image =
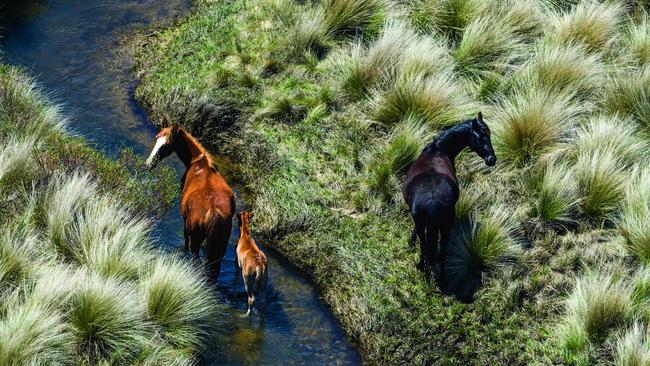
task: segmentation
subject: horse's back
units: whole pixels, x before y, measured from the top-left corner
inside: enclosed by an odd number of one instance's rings
[[[403,195],[412,212],[419,210],[431,210],[434,205],[441,209],[450,208],[454,206],[458,198],[458,186],[453,167],[448,159],[440,156],[430,156],[423,154],[412,165],[407,173],[403,189]]]
[[[232,190],[225,181],[222,176],[211,167],[204,164],[197,164],[189,169],[187,173],[181,199],[181,210],[186,220],[202,222],[206,224],[221,220],[231,220],[235,210],[234,203],[234,195]]]

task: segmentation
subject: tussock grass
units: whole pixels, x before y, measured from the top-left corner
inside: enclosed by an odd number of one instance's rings
[[[309,10],[307,14],[297,23],[289,39],[289,43],[292,50],[292,57],[301,57],[305,58],[305,53],[312,53],[320,57],[324,56],[330,46],[328,35],[328,31],[324,26],[324,20],[323,10],[319,8],[314,8]]]
[[[623,185],[626,178],[624,170],[624,165],[619,158],[610,152],[603,152],[598,150],[592,153],[583,153],[579,155],[575,166],[582,210],[590,218],[598,221],[607,220],[613,220],[619,208],[620,201],[623,197]]]
[[[433,126],[441,127],[462,119],[471,108],[464,93],[456,83],[453,74],[446,72],[441,72],[429,78],[419,75],[408,75],[398,78],[393,87],[384,92],[375,92],[370,104],[374,119],[385,126],[394,126],[407,117],[412,117],[426,120]]]
[[[173,260],[158,259],[153,265],[141,284],[141,291],[143,292],[147,315],[151,322],[161,329],[163,338],[178,349],[203,349],[206,345],[204,341],[209,332],[217,316],[212,298],[209,294],[208,286],[204,278],[198,274],[196,269],[183,263]]]
[[[525,90],[518,90],[501,100],[495,114],[494,135],[493,142],[495,150],[501,159],[516,165],[526,164],[534,160],[545,151],[568,138],[567,134],[577,123],[576,119],[585,111],[585,105],[575,105],[572,94],[560,94],[537,88]]]
[[[17,285],[26,280],[32,275],[36,269],[42,265],[46,265],[46,261],[43,255],[39,255],[39,249],[40,243],[38,237],[31,233],[28,229],[22,228],[15,226],[5,226],[0,235],[0,290],[8,284]]]
[[[351,96],[357,99],[367,96],[371,88],[381,82],[384,87],[392,85],[396,79],[402,75],[419,75],[428,76],[440,70],[451,69],[452,65],[451,59],[446,48],[433,38],[419,36],[403,22],[391,22],[385,26],[379,38],[367,48],[357,43],[353,48],[349,58],[340,61],[344,79],[342,85],[343,89]]]
[[[598,116],[590,119],[589,122],[578,129],[574,138],[569,143],[577,153],[586,153],[598,151],[609,152],[621,159],[625,166],[630,167],[638,162],[645,161],[648,150],[648,145],[646,141],[639,136],[632,121],[615,117]]]
[[[545,224],[555,228],[563,228],[576,222],[579,205],[578,194],[578,188],[571,169],[568,165],[558,162],[551,162],[546,167],[543,173],[543,177],[536,188],[536,192],[537,196],[533,208],[533,215]]]
[[[71,363],[70,352],[73,347],[70,330],[66,324],[62,315],[45,308],[13,302],[4,306],[8,309],[0,320],[0,364],[11,366],[28,365],[64,364]]]
[[[22,141],[10,140],[4,145],[0,151],[0,190],[4,187],[12,186],[27,180],[34,174],[35,166],[35,162],[33,157],[33,153],[37,146],[35,139],[27,139]]]
[[[629,287],[618,279],[613,278],[611,274],[595,273],[586,276],[577,280],[576,284],[565,304],[566,310],[558,336],[568,360],[584,358],[584,353],[591,343],[602,344],[610,334],[618,328],[629,323],[632,312],[631,292]]]
[[[381,17],[386,10],[388,2],[384,0],[324,0],[322,5],[324,14],[323,21],[328,32],[333,35],[350,34],[356,34],[364,31],[374,23],[381,23]]]
[[[650,263],[650,224],[647,219],[649,213],[650,215],[650,186],[649,182],[650,176],[650,171],[644,168],[635,173],[632,179],[627,182],[625,189],[625,194],[623,199],[621,215],[619,219],[619,224],[622,232],[628,244],[630,251],[646,263]]]
[[[463,227],[457,235],[452,235],[450,245],[449,270],[453,277],[460,273],[479,272],[500,265],[518,250],[514,237],[516,229],[516,220],[512,212],[503,206],[495,206],[486,213],[472,217],[467,226]]]
[[[624,75],[620,75],[611,81],[611,85],[605,92],[604,109],[610,113],[617,114],[624,117],[631,117],[647,130],[650,126],[650,67],[646,67],[640,70],[633,70]]]
[[[368,184],[371,190],[380,194],[384,199],[389,200],[393,199],[396,191],[396,176],[404,174],[410,165],[419,155],[425,144],[431,141],[433,135],[424,121],[413,118],[409,118],[397,126],[385,145],[378,151],[375,157],[369,164],[369,171]]]
[[[650,364],[650,338],[648,335],[650,331],[647,327],[641,323],[635,322],[631,328],[626,331],[624,335],[617,340],[615,355],[615,365],[620,366],[640,366]]]
[[[105,279],[95,274],[89,274],[80,281],[71,296],[68,316],[75,346],[89,362],[94,363],[104,360],[120,361],[136,355],[138,350],[147,342],[148,330],[149,326],[145,320],[144,309],[130,286],[112,279]]]
[[[510,26],[488,17],[481,17],[470,23],[464,31],[458,46],[454,51],[454,57],[457,69],[461,74],[473,77],[483,77],[495,73],[504,73],[516,59],[521,58],[523,50],[520,41]]]
[[[589,99],[592,93],[602,87],[606,82],[603,65],[598,55],[589,55],[583,47],[574,45],[570,46],[544,44],[540,42],[535,49],[534,56],[525,67],[523,83],[531,83],[521,87],[530,87],[531,84],[548,90],[553,93],[574,93],[577,99]]]
[[[441,0],[437,1],[423,0],[416,0],[409,4],[411,10],[413,22],[415,27],[420,30],[430,32],[439,32],[445,35],[450,41],[454,42],[459,38],[462,31],[468,24],[478,16],[483,8],[484,2],[480,0]]]
[[[647,65],[650,61],[650,21],[647,14],[644,14],[639,21],[629,24],[624,35],[622,42],[625,48],[624,58],[625,58],[634,65],[642,66]]]
[[[575,43],[581,43],[585,45],[590,52],[595,52],[608,51],[617,41],[619,32],[618,27],[622,19],[624,7],[618,2],[601,2],[593,0],[582,0],[569,11],[557,13],[549,18],[549,26],[546,32],[546,41],[566,45],[571,45]]]

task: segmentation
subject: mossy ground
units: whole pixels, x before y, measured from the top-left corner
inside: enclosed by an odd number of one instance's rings
[[[646,147],[626,150],[613,141],[604,152],[600,143],[583,148],[575,133],[601,112],[609,121],[630,115],[634,139],[647,139],[642,120],[647,102],[637,98],[644,90],[640,84],[621,84],[621,92],[612,91],[607,80],[624,80],[625,76],[644,72],[637,60],[650,43],[641,6],[582,1],[579,5],[538,1],[503,1],[492,7],[485,1],[458,0],[393,2],[373,0],[306,2],[275,0],[259,2],[196,0],[191,15],[169,28],[140,34],[130,42],[136,57],[135,73],[142,82],[135,94],[156,122],[163,116],[186,126],[214,152],[236,162],[256,216],[255,234],[310,275],[350,337],[359,344],[366,363],[392,364],[544,364],[609,362],[615,358],[612,343],[629,320],[609,324],[604,339],[567,345],[567,334],[557,330],[573,318],[563,304],[579,278],[601,270],[605,262],[627,267],[620,281],[632,281],[645,259],[628,252],[625,239],[617,225],[624,182],[617,178],[643,163]],[[493,130],[499,161],[495,170],[485,169],[473,154],[463,154],[456,165],[463,188],[452,259],[456,265],[451,287],[442,291],[415,268],[419,254],[407,246],[413,224],[399,194],[404,165],[436,129],[461,118],[469,118],[480,109]],[[565,175],[573,177],[565,188],[554,182]],[[546,167],[561,157],[571,166]],[[411,137],[398,138],[400,131],[410,131]],[[617,103],[602,104],[604,94]],[[588,38],[582,38],[580,28],[589,29]],[[628,33],[625,27],[646,27]]]

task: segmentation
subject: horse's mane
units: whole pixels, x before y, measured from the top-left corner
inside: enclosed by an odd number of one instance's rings
[[[188,140],[196,146],[201,152],[205,157],[207,161],[209,166],[216,171],[218,171],[213,155],[197,140],[187,129],[183,127],[179,127],[179,132],[183,132],[187,136]]]
[[[459,131],[459,130],[467,128],[467,123],[471,121],[470,119],[460,122],[459,122],[442,127],[440,131],[436,135],[430,143],[425,146],[422,152],[427,153],[432,153],[438,150],[437,142],[441,140],[446,138],[450,134]]]

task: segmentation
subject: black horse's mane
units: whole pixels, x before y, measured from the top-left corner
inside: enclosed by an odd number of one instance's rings
[[[461,131],[466,130],[470,126],[469,124],[473,119],[469,119],[464,121],[449,125],[443,127],[433,139],[430,143],[425,146],[422,152],[427,153],[432,153],[438,150],[437,142],[446,139],[450,134]]]

